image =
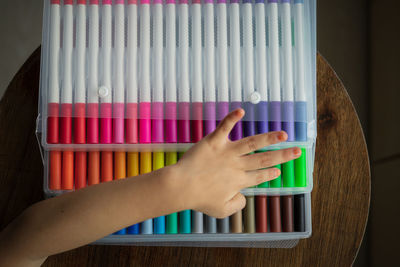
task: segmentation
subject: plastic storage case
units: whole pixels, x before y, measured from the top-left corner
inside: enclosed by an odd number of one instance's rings
[[[311,210],[310,193],[312,189],[316,133],[316,0],[267,1],[192,1],[141,1],[70,1],[45,0],[44,9],[39,109],[37,135],[44,153],[44,191],[49,197],[92,184],[84,178],[84,185],[77,186],[77,170],[63,170],[73,166],[74,157],[84,157],[85,173],[91,168],[86,158],[91,152],[104,151],[112,152],[185,151],[216,127],[217,123],[231,110],[242,106],[247,114],[231,133],[232,140],[260,133],[282,129],[288,132],[289,141],[264,149],[268,150],[299,146],[303,151],[302,183],[297,184],[297,178],[285,184],[285,168],[283,172],[281,186],[249,188],[242,191],[247,197],[304,195],[304,224],[301,231],[280,233],[249,233],[149,235],[112,235],[97,242],[104,243],[124,243],[208,246],[254,246],[289,247],[296,244],[290,240],[309,237],[311,233]]]

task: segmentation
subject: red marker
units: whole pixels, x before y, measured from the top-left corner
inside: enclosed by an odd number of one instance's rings
[[[70,1],[65,0],[63,10],[64,14],[63,29],[63,78],[61,96],[61,113],[60,124],[61,128],[60,135],[60,143],[65,144],[71,144],[72,142],[72,90],[72,65],[73,43],[73,6],[72,0]],[[73,190],[73,181],[74,177],[73,172],[74,164],[73,160],[74,156],[73,151],[64,151],[62,159],[62,172],[61,189],[66,190]]]
[[[76,70],[75,93],[74,116],[74,143],[78,144],[82,144],[86,143],[86,97],[85,74],[86,28],[86,0],[78,0],[77,10],[76,31]],[[87,167],[87,155],[86,151],[80,151],[75,153],[75,189],[86,187]]]
[[[60,1],[51,0],[51,9],[50,40],[49,74],[49,81],[47,121],[47,143],[51,144],[55,144],[59,142],[59,90],[60,92],[59,83],[59,63],[58,65],[60,46]],[[50,151],[49,162],[49,189],[54,190],[61,190],[61,151]]]

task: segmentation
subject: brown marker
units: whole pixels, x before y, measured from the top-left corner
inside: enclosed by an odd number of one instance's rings
[[[247,233],[255,233],[255,213],[254,196],[246,196],[246,206],[244,209],[244,232]]]
[[[238,211],[230,217],[231,227],[231,232],[234,233],[241,233],[243,232],[242,227],[243,226],[242,219],[242,211]]]
[[[293,208],[293,196],[291,195],[287,195],[289,196],[283,196],[281,197],[282,205],[282,219],[283,227],[282,225],[283,231],[284,232],[292,232],[294,231],[294,227]]]
[[[282,232],[281,219],[281,213],[280,200],[280,196],[273,196],[269,197],[269,205],[270,217],[269,215],[270,221],[270,232]]]
[[[255,202],[256,210],[256,229],[257,233],[265,233],[268,231],[267,222],[267,196],[265,195],[256,196],[256,204]]]

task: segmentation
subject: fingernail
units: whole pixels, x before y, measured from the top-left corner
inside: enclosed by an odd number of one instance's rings
[[[285,141],[287,138],[287,134],[284,132],[280,132],[278,135],[278,140],[281,141]]]
[[[293,152],[294,156],[299,157],[301,154],[301,149],[297,147],[296,146],[293,150]]]
[[[279,177],[281,173],[282,172],[278,169],[275,169],[275,177]]]

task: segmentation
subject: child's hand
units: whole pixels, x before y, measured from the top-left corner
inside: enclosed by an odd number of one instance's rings
[[[180,194],[177,198],[184,209],[193,209],[218,218],[224,218],[244,208],[246,202],[245,198],[239,191],[244,188],[253,186],[276,178],[281,174],[279,169],[270,167],[298,158],[302,153],[298,147],[261,153],[249,154],[254,151],[270,145],[285,141],[287,137],[286,132],[273,132],[249,137],[233,142],[229,140],[228,135],[236,123],[243,117],[244,112],[241,108],[232,112],[222,121],[214,132],[202,139],[199,143],[188,150],[175,166],[177,172],[172,181],[179,184]]]

